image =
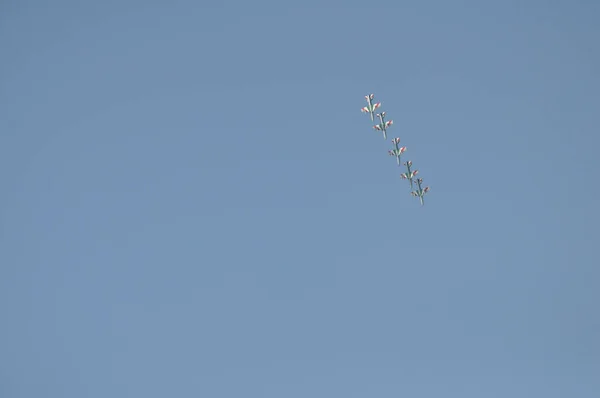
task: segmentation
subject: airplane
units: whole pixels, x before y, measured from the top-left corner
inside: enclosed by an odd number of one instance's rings
[[[399,137],[396,138],[392,139],[392,143],[394,144],[395,148],[395,149],[388,151],[388,152],[390,156],[394,156],[398,159],[397,160],[398,165],[400,165],[401,155],[405,152],[407,148],[406,146],[402,147],[399,147],[400,139]]]
[[[401,174],[400,177],[404,179],[408,179],[410,183],[411,189],[413,188],[413,178],[418,174],[418,170],[416,169],[413,171],[411,171],[412,161],[406,161],[408,162],[404,162],[404,164],[407,168],[407,172]]]
[[[384,122],[385,112],[380,112],[382,113],[377,114],[381,122],[381,123],[372,127],[375,129],[381,131],[383,131],[383,134],[384,140],[387,139],[387,128],[393,124],[393,120],[387,121],[388,122]]]
[[[361,108],[361,111],[365,113],[369,113],[370,115],[371,120],[374,121],[374,114],[375,110],[381,106],[381,102],[373,104],[374,94],[371,94],[364,97],[367,101],[368,105],[365,107]]]
[[[415,191],[412,191],[411,194],[412,196],[419,197],[422,207],[424,204],[424,195],[430,190],[429,186],[422,188],[421,183],[422,185],[423,179],[421,178],[416,179],[419,188]]]

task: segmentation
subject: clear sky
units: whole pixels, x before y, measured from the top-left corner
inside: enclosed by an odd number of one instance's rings
[[[402,397],[439,398],[599,397],[600,391],[599,187],[600,67],[600,3],[596,1],[301,1],[1,1],[0,12],[0,397],[7,398],[205,397],[210,398]],[[430,191],[422,208],[387,151],[391,146],[360,110],[371,92],[393,122],[389,138],[398,136]]]

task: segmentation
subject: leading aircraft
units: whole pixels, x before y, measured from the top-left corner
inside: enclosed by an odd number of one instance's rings
[[[380,102],[373,104],[374,94],[369,94],[371,95],[364,96],[367,101],[368,105],[365,107],[361,108],[361,111],[365,113],[369,113],[370,115],[371,120],[374,121],[374,116],[376,108],[377,109],[381,106]]]

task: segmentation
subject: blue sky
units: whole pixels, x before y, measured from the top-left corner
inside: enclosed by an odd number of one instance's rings
[[[0,396],[8,398],[152,397],[514,397],[596,397],[600,391],[600,335],[598,249],[599,202],[600,53],[598,49],[600,3],[589,1],[548,1],[281,2],[110,1],[98,2],[7,0],[0,5],[0,309]],[[398,136],[430,190],[422,208],[387,151],[391,146],[359,110],[372,92],[393,121],[390,137]]]

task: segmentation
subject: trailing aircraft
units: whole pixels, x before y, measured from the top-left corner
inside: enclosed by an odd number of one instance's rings
[[[424,195],[429,192],[430,188],[429,186],[428,186],[424,188],[423,189],[421,185],[423,181],[422,177],[417,179],[418,189],[416,190],[411,192],[411,196],[412,195],[416,197],[419,197],[421,204],[422,205],[424,205]]]

